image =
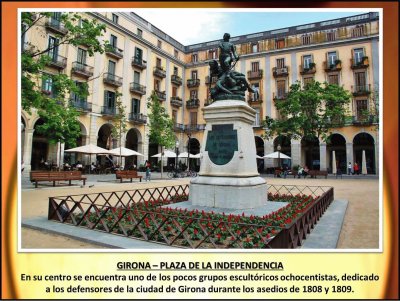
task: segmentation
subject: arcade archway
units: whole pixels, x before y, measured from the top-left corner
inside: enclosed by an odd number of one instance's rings
[[[359,133],[354,137],[353,142],[353,146],[354,162],[357,162],[361,170],[362,164],[362,151],[365,150],[366,165],[368,174],[376,174],[375,161],[375,145],[374,138],[370,134],[366,133]]]
[[[302,162],[303,162],[305,166],[312,170],[320,170],[320,156],[319,141],[317,137],[310,138],[306,139],[303,137],[301,141],[302,157],[303,158]]]
[[[346,174],[346,164],[347,160],[346,151],[346,141],[344,137],[340,134],[335,134],[331,135],[328,139],[327,144],[327,158],[329,171],[332,172],[333,168],[332,156],[332,152],[335,151],[335,154],[337,171],[341,170],[342,173]]]

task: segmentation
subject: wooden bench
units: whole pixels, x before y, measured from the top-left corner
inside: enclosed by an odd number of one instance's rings
[[[308,175],[310,175],[311,178],[316,178],[318,176],[325,176],[326,179],[328,175],[328,172],[327,171],[313,170],[309,170]]]
[[[135,178],[139,178],[141,183],[142,179],[142,176],[138,175],[136,170],[125,170],[119,171],[118,169],[115,173],[117,179],[120,179],[121,184],[124,178],[130,179],[130,182],[132,182],[132,179]]]
[[[55,182],[58,181],[69,181],[69,185],[71,186],[71,181],[74,180],[79,180],[83,181],[83,185],[85,185],[86,179],[86,177],[82,176],[82,172],[80,171],[31,171],[30,174],[30,180],[31,182],[35,182],[35,188],[39,187],[38,186],[38,182],[53,182],[53,187],[55,186]]]

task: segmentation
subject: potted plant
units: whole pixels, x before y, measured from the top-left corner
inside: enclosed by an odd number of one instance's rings
[[[312,61],[309,65],[310,70],[311,69],[315,68],[316,64],[313,62]]]

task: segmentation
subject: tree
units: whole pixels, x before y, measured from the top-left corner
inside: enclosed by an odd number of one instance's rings
[[[348,91],[337,85],[318,82],[314,81],[302,87],[300,82],[291,85],[286,99],[277,101],[275,104],[281,118],[273,119],[266,116],[265,125],[266,129],[265,136],[269,138],[275,135],[288,137],[290,139],[298,139],[302,138],[308,141],[313,141],[317,138],[328,141],[332,128],[336,127],[343,126],[347,110],[347,106],[350,102],[351,96]]]
[[[155,92],[153,91],[152,95],[149,97],[147,106],[150,112],[148,115],[149,119],[149,142],[157,144],[162,147],[162,153],[164,152],[164,148],[172,148],[175,143],[175,137],[173,129],[173,120],[169,116],[165,108],[161,105],[159,100]],[[162,157],[161,158],[161,178],[163,174],[163,170]]]
[[[127,129],[127,127],[126,106],[124,106],[121,100],[121,98],[122,94],[118,93],[116,96],[116,113],[113,119],[112,136],[119,141],[119,146],[122,147],[121,142],[122,136],[126,133]],[[121,166],[121,149],[120,147],[119,165]]]
[[[49,74],[45,72],[45,68],[52,59],[49,54],[62,45],[71,45],[75,46],[84,45],[89,56],[93,56],[96,52],[103,53],[108,46],[108,42],[99,42],[106,28],[104,24],[97,24],[97,20],[87,20],[75,13],[64,13],[58,16],[57,23],[63,29],[65,34],[53,34],[55,42],[49,44],[43,49],[29,42],[22,45],[23,49],[21,56],[21,107],[30,115],[34,109],[45,123],[38,127],[39,132],[49,139],[49,143],[53,144],[58,142],[62,143],[66,142],[71,146],[75,146],[80,133],[80,126],[78,120],[79,112],[65,100],[73,92],[78,98],[85,98],[89,95],[87,83],[77,83],[65,74]],[[21,15],[22,41],[29,32],[35,30],[31,35],[46,37],[45,20],[55,17],[55,13],[46,12],[40,13],[23,12]]]

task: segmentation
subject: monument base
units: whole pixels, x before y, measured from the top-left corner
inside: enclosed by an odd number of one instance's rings
[[[204,176],[193,179],[190,184],[190,189],[189,202],[196,206],[205,206],[217,208],[246,209],[251,209],[263,206],[267,203],[267,185],[264,179],[257,177],[240,178],[234,177],[206,177]]]

